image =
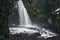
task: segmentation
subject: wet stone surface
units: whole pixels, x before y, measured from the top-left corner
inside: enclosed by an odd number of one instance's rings
[[[20,33],[22,34],[17,34],[11,35],[10,33],[9,40],[60,40],[60,36],[57,36],[45,39],[43,37],[39,36],[39,37],[34,34],[32,35],[24,34]]]

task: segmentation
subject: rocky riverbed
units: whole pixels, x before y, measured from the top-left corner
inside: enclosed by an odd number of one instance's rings
[[[46,38],[46,39],[40,36],[37,36],[40,34],[33,34],[31,35],[25,34],[19,33],[21,34],[17,34],[11,35],[10,33],[9,40],[60,40],[60,36],[50,37],[52,38]]]

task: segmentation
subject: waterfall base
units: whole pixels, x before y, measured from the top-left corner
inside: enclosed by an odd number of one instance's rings
[[[30,27],[20,27],[22,28],[18,27],[13,27],[15,28],[9,28],[10,32],[10,34],[17,34],[24,33],[25,34],[26,33],[30,35],[35,33],[39,33],[41,36],[42,37],[47,38],[56,36],[58,35],[48,30],[42,29],[35,30],[35,28],[30,29],[32,28]],[[39,30],[39,31],[38,32],[38,30]],[[39,35],[38,34],[38,36],[39,36]]]
[[[33,28],[38,29],[40,28],[38,26],[30,25],[20,25],[16,27],[28,28],[32,28],[35,29]]]

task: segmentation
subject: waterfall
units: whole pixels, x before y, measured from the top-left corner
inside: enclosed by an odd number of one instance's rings
[[[22,0],[19,0],[18,3],[18,8],[19,16],[19,20],[20,24],[19,27],[18,27],[9,28],[11,34],[15,34],[19,33],[23,32],[22,33],[26,32],[30,34],[31,33],[35,33],[36,32],[40,33],[42,37],[46,38],[55,36],[58,35],[54,33],[49,31],[49,30],[44,29],[46,28],[41,29],[40,26],[38,29],[38,26],[34,25],[36,26],[32,25],[32,23],[30,19],[27,11],[23,4]],[[31,29],[27,29],[30,28],[37,28],[37,30]],[[28,27],[29,28],[24,28],[24,27]],[[22,27],[21,29],[20,27],[21,25]],[[39,30],[39,31],[38,32],[38,30]]]
[[[18,2],[18,6],[19,18],[20,26],[23,26],[32,25],[31,21],[29,17],[26,9],[23,4],[22,0],[19,0]]]
[[[18,6],[19,18],[20,25],[19,26],[31,28],[39,28],[36,26],[32,25],[32,23],[30,19],[27,11],[26,8],[25,8],[23,3],[22,0],[19,0],[18,2]]]

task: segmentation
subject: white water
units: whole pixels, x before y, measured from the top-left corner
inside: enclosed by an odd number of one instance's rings
[[[15,28],[9,28],[10,29],[11,34],[16,34],[16,33],[20,33],[21,32],[24,33],[25,30],[27,33],[34,33],[37,32],[37,30],[31,30],[31,29],[28,29],[28,28],[35,28],[39,26],[34,26],[32,25],[31,21],[28,15],[26,8],[24,7],[22,0],[20,0],[18,1],[19,22],[20,22],[20,26],[18,28],[15,27]],[[40,33],[42,37],[44,37],[44,38],[52,37],[58,35],[54,33],[47,30],[46,30],[43,28],[42,30],[41,28],[37,28],[40,29]],[[22,26],[23,28],[19,28],[20,27]],[[26,27],[25,29],[24,27]],[[29,27],[27,28],[27,27]],[[36,31],[34,32],[34,31]]]
[[[25,27],[29,25],[32,25],[31,21],[26,10],[26,9],[23,4],[22,0],[19,0],[18,3],[18,8],[19,14],[20,24],[21,26],[25,26]]]

